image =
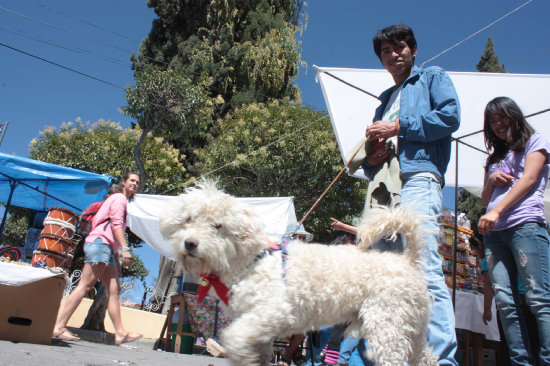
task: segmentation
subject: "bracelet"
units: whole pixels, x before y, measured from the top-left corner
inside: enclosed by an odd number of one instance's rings
[[[121,252],[130,252],[132,249],[128,247],[122,247],[121,250]]]

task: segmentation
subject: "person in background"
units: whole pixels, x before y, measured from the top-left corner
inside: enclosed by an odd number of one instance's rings
[[[499,97],[492,100],[487,104],[484,115],[484,133],[485,143],[490,153],[485,168],[485,175],[482,199],[488,210],[479,220],[478,229],[484,236],[485,255],[495,294],[495,300],[509,350],[512,365],[535,365],[533,353],[530,348],[528,331],[521,306],[518,288],[518,274],[525,287],[525,299],[530,311],[535,317],[538,329],[540,346],[539,365],[550,365],[550,245],[543,208],[543,197],[549,175],[550,163],[549,159],[550,145],[548,141],[528,124],[519,106],[509,97]]]
[[[119,295],[120,289],[119,276],[121,269],[121,263],[119,259],[119,248],[122,256],[122,264],[126,266],[130,265],[132,258],[124,233],[126,228],[127,214],[127,204],[137,191],[140,183],[140,178],[138,174],[130,171],[125,174],[115,193],[111,194],[103,204],[93,219],[92,230],[87,237],[84,245],[85,261],[82,271],[82,276],[75,290],[68,296],[63,310],[57,319],[53,332],[53,337],[61,340],[76,341],[81,339],[69,331],[66,327],[69,320],[82,300],[89,292],[99,279],[105,287],[108,294],[108,311],[115,330],[115,344],[118,345],[137,340],[143,336],[138,333],[130,333],[126,331],[122,323]]]
[[[366,128],[367,142],[375,145],[365,159],[363,166],[366,176],[370,178],[377,165],[383,163],[393,151],[388,148],[387,139],[395,140],[396,153],[399,159],[401,183],[401,203],[427,219],[423,220],[423,226],[426,230],[427,251],[424,260],[424,266],[428,288],[433,297],[432,312],[428,326],[428,342],[438,357],[440,365],[458,365],[454,357],[457,347],[453,307],[442,270],[442,260],[437,250],[439,222],[442,209],[442,188],[444,184],[444,177],[450,157],[452,133],[458,130],[460,122],[460,109],[458,97],[450,77],[439,67],[422,68],[414,65],[414,61],[417,54],[417,43],[411,28],[403,24],[397,24],[381,30],[373,37],[373,47],[382,64],[391,75],[395,84],[380,95],[381,104],[376,110],[373,124]],[[402,250],[405,243],[401,243],[401,249],[394,243],[387,243],[374,248],[382,250]]]

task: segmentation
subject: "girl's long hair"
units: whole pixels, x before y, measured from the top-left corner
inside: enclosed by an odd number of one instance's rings
[[[489,165],[503,160],[509,151],[519,152],[524,150],[527,142],[535,131],[526,120],[520,108],[515,101],[507,97],[496,97],[487,104],[484,114],[484,135],[486,148],[490,153],[485,168],[487,172]],[[496,114],[504,116],[509,118],[510,122],[509,132],[507,137],[507,141],[502,140],[496,136],[490,126],[490,117]]]

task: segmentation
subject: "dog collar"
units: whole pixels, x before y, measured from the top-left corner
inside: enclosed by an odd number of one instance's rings
[[[199,280],[198,297],[201,304],[212,286],[219,298],[227,305],[229,300],[229,290],[225,284],[220,279],[217,275],[209,274],[201,274]],[[286,279],[286,261],[288,256],[287,245],[291,239],[286,237],[282,239],[282,243],[279,245],[274,244],[267,236],[265,236],[270,245],[269,251],[265,251],[256,257],[255,262],[268,254],[278,251],[282,251],[282,259],[283,279]]]
[[[212,286],[213,286],[216,293],[221,300],[227,305],[229,300],[228,296],[229,290],[227,287],[220,279],[217,275],[209,274],[201,274],[199,280],[198,297],[201,304]]]

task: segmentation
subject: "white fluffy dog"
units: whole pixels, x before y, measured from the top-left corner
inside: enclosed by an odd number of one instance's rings
[[[358,247],[349,245],[331,246],[293,241],[287,246],[288,252],[285,262],[281,251],[269,251],[269,241],[261,232],[261,224],[250,208],[233,197],[216,189],[213,182],[203,182],[199,187],[189,189],[168,206],[160,222],[162,235],[170,239],[185,270],[191,273],[217,275],[229,290],[228,310],[233,322],[222,333],[222,343],[235,366],[269,365],[272,355],[272,344],[275,338],[310,331],[325,325],[350,322],[346,335],[365,339],[377,365],[436,365],[438,361],[427,344],[427,323],[430,312],[430,298],[420,262],[422,246],[420,239],[419,222],[404,209],[379,209],[363,218],[358,235],[360,242]],[[405,236],[407,248],[404,253],[380,252],[376,250],[367,250],[375,240],[397,233]]]

